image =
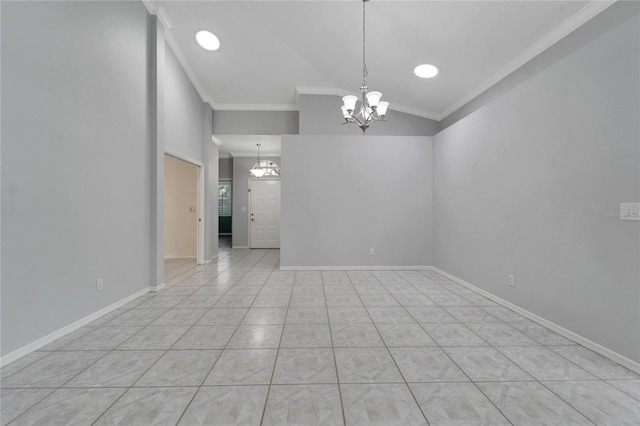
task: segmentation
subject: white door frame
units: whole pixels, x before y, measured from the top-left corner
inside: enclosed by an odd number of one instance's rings
[[[204,264],[205,223],[203,218],[205,217],[205,167],[203,163],[197,160],[191,158],[169,148],[165,147],[164,152],[165,154],[189,163],[198,167],[197,190],[198,217],[197,228],[197,264],[200,265]]]
[[[249,190],[247,194],[248,198],[248,216],[247,220],[248,228],[248,245],[250,249],[252,247],[251,240],[251,183],[254,181],[281,181],[280,178],[269,177],[271,178],[248,178],[248,186]],[[280,207],[280,214],[281,212],[281,205]]]

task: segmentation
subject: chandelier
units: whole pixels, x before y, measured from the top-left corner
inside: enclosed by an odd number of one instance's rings
[[[251,175],[260,178],[264,176],[280,176],[280,170],[279,166],[275,163],[269,160],[260,160],[260,148],[261,144],[257,144],[258,148],[258,154],[257,161],[250,170]]]
[[[360,88],[361,94],[359,109],[355,110],[358,97],[354,95],[347,95],[342,98],[344,104],[341,108],[345,120],[343,124],[354,123],[358,125],[364,135],[371,122],[376,121],[383,121],[389,104],[388,102],[380,101],[383,93],[376,91],[368,91],[367,81],[368,73],[365,57],[366,45],[366,15],[365,13],[366,9],[365,5],[368,0],[363,0],[363,80]]]

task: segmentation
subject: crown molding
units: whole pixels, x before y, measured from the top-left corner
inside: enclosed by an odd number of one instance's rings
[[[390,104],[389,109],[408,114],[418,116],[424,118],[433,120],[438,121],[439,115],[435,113],[417,108],[401,104],[396,104],[395,102]]]
[[[212,134],[211,138],[212,142],[218,146],[219,146],[224,142],[218,139],[214,136]]]
[[[295,104],[236,104],[226,103],[228,104],[215,103],[208,101],[214,110],[239,111],[299,111],[299,101]],[[342,97],[347,94],[352,94],[357,96],[359,94],[337,88],[300,87],[296,87],[296,101],[299,94],[310,95],[330,95]],[[388,109],[429,119],[436,120],[439,114],[437,114],[401,104],[392,103]]]
[[[203,99],[204,102],[209,105],[212,110],[214,110],[216,105],[215,104],[215,103],[211,97],[211,96],[207,94]]]
[[[256,151],[235,151],[231,152],[230,150],[229,154],[234,158],[255,158],[258,156],[257,155]],[[279,157],[282,155],[279,153],[267,153],[261,152],[259,157],[264,158]]]
[[[575,30],[615,3],[618,0],[596,0],[590,2],[577,12],[541,38],[497,71],[480,85],[476,87],[461,99],[434,119],[440,121],[456,111],[499,82],[525,64]]]
[[[168,46],[170,47],[184,71],[199,95],[203,102],[208,103],[213,107],[213,103],[210,96],[205,92],[201,83],[186,59],[175,38],[170,30],[175,26],[164,8],[151,0],[142,0],[150,15],[155,15],[165,28],[165,40]]]
[[[174,28],[174,26],[173,22],[169,17],[166,11],[163,7],[159,7],[157,11],[156,15],[163,25],[164,25],[165,29],[170,29]]]
[[[354,95],[359,97],[361,93],[357,93],[339,88],[329,87],[296,86],[296,96],[303,95],[332,95],[341,97],[347,95]],[[439,114],[413,107],[393,102],[390,102],[389,109],[392,110],[434,120],[438,120]]]
[[[142,0],[143,4],[151,16],[152,15],[157,16],[160,21],[167,30],[175,27],[172,21],[169,17],[166,11],[163,7],[158,5],[154,0]]]
[[[167,43],[172,50],[177,59],[181,66],[202,100],[202,101],[210,104],[212,103],[206,100],[211,98],[205,92],[200,82],[195,73],[185,58],[178,44],[173,36],[170,31],[165,31],[165,39]]]
[[[352,94],[357,95],[353,92],[347,91],[337,88],[331,87],[324,87],[302,86],[296,86],[296,94],[299,95],[301,94],[306,95],[331,95],[343,97],[347,94]]]
[[[151,16],[152,15],[156,15],[156,12],[158,7],[154,0],[142,0],[142,2],[145,7]]]
[[[298,111],[298,104],[228,104],[216,103],[211,106],[216,110],[241,111]]]

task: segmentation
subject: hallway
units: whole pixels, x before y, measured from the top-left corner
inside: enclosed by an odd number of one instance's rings
[[[279,271],[279,251],[221,248],[219,261],[203,266],[179,267],[162,293],[149,293],[3,368],[2,373],[2,425],[44,424],[123,425],[176,424],[284,425],[288,424],[361,425],[559,424],[637,425],[640,418],[640,376],[432,271]]]

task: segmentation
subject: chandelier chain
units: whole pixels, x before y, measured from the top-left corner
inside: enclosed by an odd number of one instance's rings
[[[367,79],[368,75],[368,71],[366,63],[366,4],[367,0],[363,0],[362,5],[363,3],[363,81],[362,86],[366,86]]]

